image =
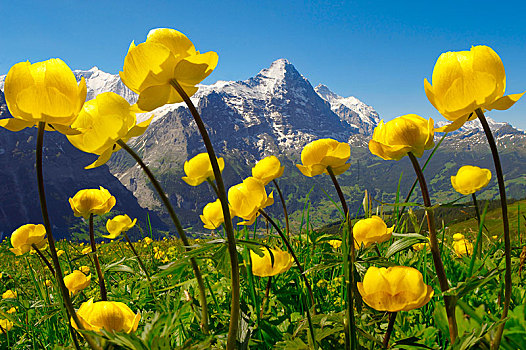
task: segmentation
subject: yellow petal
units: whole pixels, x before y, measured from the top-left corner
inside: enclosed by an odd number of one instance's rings
[[[151,111],[168,103],[175,103],[182,102],[182,98],[176,99],[171,97],[171,95],[175,95],[174,90],[170,85],[163,84],[165,85],[157,85],[151,86],[142,91],[137,102],[137,106],[144,111]]]
[[[13,118],[7,118],[5,119],[0,119],[0,126],[5,128],[11,131],[16,132],[28,127],[33,127],[35,126],[35,122],[27,121],[21,119]]]
[[[85,169],[92,169],[100,166],[104,164],[110,159],[113,152],[114,151],[110,148],[109,148],[98,157],[96,161],[95,161],[91,164],[85,167]]]
[[[203,54],[189,56],[180,61],[177,65],[174,72],[174,77],[177,81],[186,85],[194,85],[199,83],[207,77],[215,68],[218,62],[218,56],[216,52],[211,51]]]
[[[486,109],[489,110],[495,109],[500,110],[506,110],[508,109],[523,96],[526,92],[522,92],[524,93],[515,94],[511,94],[500,98],[493,103],[487,106]]]
[[[194,46],[192,42],[182,33],[176,30],[168,28],[156,28],[158,29],[153,29],[148,33],[147,40],[149,42],[155,42],[163,45],[169,49],[172,54],[178,61],[188,56],[195,55],[196,51]]]

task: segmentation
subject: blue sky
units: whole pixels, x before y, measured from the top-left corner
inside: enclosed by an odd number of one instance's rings
[[[503,60],[507,75],[507,94],[526,91],[526,26],[523,18],[526,6],[522,1],[403,1],[272,1],[107,1],[19,1],[0,0],[0,74],[5,74],[14,63],[27,60],[33,62],[59,56],[73,69],[88,69],[94,66],[111,73],[117,73],[121,68],[130,41],[143,42],[150,29],[158,27],[174,28],[186,34],[201,52],[212,50],[218,52],[220,58],[218,67],[204,83],[212,83],[218,80],[241,80],[249,78],[278,58],[287,58],[314,86],[321,82],[341,96],[354,96],[371,105],[387,120],[403,114],[415,113],[438,120],[443,120],[426,99],[423,87],[423,78],[430,78],[435,61],[442,52],[464,50],[479,44],[491,46]],[[508,111],[488,113],[498,121],[507,121],[526,131],[526,97]]]

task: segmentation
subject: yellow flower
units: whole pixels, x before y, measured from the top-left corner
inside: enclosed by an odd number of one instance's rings
[[[85,152],[98,155],[99,157],[96,161],[86,167],[86,169],[98,167],[106,163],[110,158],[113,153],[122,148],[116,142],[120,140],[127,142],[130,138],[142,135],[146,130],[152,120],[153,116],[137,125],[135,109],[122,97],[112,92],[107,92],[98,95],[95,99],[86,102],[72,126],[71,127],[81,132],[76,135],[68,135],[68,140],[77,148]]]
[[[221,203],[219,199],[215,201],[207,204],[203,209],[203,214],[199,216],[201,220],[204,224],[204,228],[211,229],[215,229],[219,227],[224,222],[224,218]],[[232,210],[229,205],[230,212],[231,218],[233,215]],[[196,243],[200,240],[196,239]]]
[[[84,254],[88,254],[92,252],[91,246],[89,246],[87,247],[83,249],[82,249],[81,253]]]
[[[216,67],[218,60],[218,54],[212,51],[201,54],[195,48],[191,41],[183,34],[173,29],[159,28],[150,31],[145,42],[137,45],[133,41],[129,48],[120,77],[124,84],[139,95],[137,106],[144,111],[149,111],[166,104],[182,102],[182,98],[169,83],[176,79],[188,96],[192,96],[198,89],[195,85],[205,79]]]
[[[16,307],[12,307],[8,310],[7,311],[8,314],[12,314],[17,312],[17,308]]]
[[[91,279],[91,275],[86,276],[84,273],[78,270],[74,270],[72,273],[64,277],[64,282],[71,294],[75,295],[80,291],[88,287],[90,283]]]
[[[82,216],[87,220],[91,214],[100,215],[108,213],[116,203],[116,199],[104,188],[101,185],[99,189],[86,189],[78,191],[73,198],[69,198],[69,202],[76,217]]]
[[[119,215],[114,217],[114,218],[107,221],[106,226],[107,231],[111,234],[107,235],[103,235],[102,237],[110,239],[115,239],[121,233],[126,231],[132,228],[135,224],[137,220],[136,218],[132,221],[128,215],[124,214],[125,215]]]
[[[505,96],[506,78],[504,67],[500,58],[494,50],[487,46],[473,46],[469,51],[447,52],[440,55],[434,67],[432,78],[433,86],[425,78],[424,83],[426,95],[433,106],[447,119],[454,122],[451,124],[436,131],[453,131],[461,127],[465,122],[476,118],[474,111],[479,108],[490,110],[494,109],[505,110],[509,108],[522,97],[524,93]]]
[[[45,284],[48,288],[49,287],[53,286],[53,282],[51,280],[47,279],[45,280]]]
[[[208,153],[200,153],[194,157],[184,163],[184,171],[187,176],[181,178],[187,183],[192,186],[198,186],[209,178],[213,181],[215,179],[212,167]],[[223,158],[217,158],[218,165],[221,172],[223,171],[224,167],[224,162]]]
[[[282,251],[278,249],[269,249],[272,253],[274,259],[272,264],[271,256],[268,249],[264,248],[263,247],[262,251],[264,255],[261,257],[257,254],[250,250],[250,254],[252,262],[252,270],[253,274],[257,276],[264,277],[272,276],[288,271],[293,264],[294,261],[292,255],[287,252]]]
[[[422,307],[429,302],[434,293],[432,287],[424,283],[422,274],[417,270],[413,268],[404,266],[395,266],[387,268],[378,268],[373,266],[368,269],[364,276],[363,281],[357,283],[358,290],[366,304],[379,311],[387,311],[391,312],[406,311]]]
[[[479,190],[487,186],[491,179],[491,171],[487,169],[477,167],[467,165],[469,166],[463,166],[460,168],[455,176],[451,176],[451,182],[454,189],[458,192],[464,195],[468,195],[474,193]]]
[[[462,239],[454,241],[453,246],[455,252],[458,258],[466,255],[470,256],[473,252],[473,244],[467,240],[465,239]]]
[[[46,130],[56,130],[66,133],[71,132],[70,126],[77,116],[86,98],[87,91],[84,77],[77,86],[76,79],[72,71],[62,60],[56,58],[32,64],[28,61],[15,64],[9,71],[6,77],[4,87],[5,99],[9,110],[14,118],[0,119],[0,126],[13,131],[18,131],[28,127],[33,127],[39,122],[45,122],[51,124],[52,128],[47,127]]]
[[[328,243],[329,244],[335,249],[337,249],[341,247],[342,243],[342,241],[340,240],[329,240]]]
[[[141,317],[140,313],[134,314],[133,312],[128,306],[121,302],[104,301],[94,302],[92,298],[82,304],[77,312],[78,317],[80,322],[86,330],[90,330],[99,332],[102,328],[109,332],[123,332],[130,333],[136,330]],[[74,328],[79,329],[73,319],[71,321]]]
[[[462,240],[466,237],[462,234],[460,233],[456,233],[452,236],[453,240],[458,241],[458,240]]]
[[[2,299],[16,299],[17,297],[17,293],[16,291],[8,290],[2,294]]]
[[[152,243],[154,241],[149,237],[145,237],[143,241],[144,241],[146,245],[148,245]]]
[[[327,172],[326,170],[329,165],[331,167],[335,175],[339,175],[346,171],[350,167],[349,163],[345,164],[350,157],[350,146],[346,143],[326,138],[328,139],[321,139],[311,142],[304,147],[301,153],[301,157],[302,165],[296,164],[297,168],[306,176],[311,177]]]
[[[498,239],[498,235],[493,235],[492,238],[493,240],[497,240]]]
[[[284,166],[282,166],[278,158],[274,156],[268,156],[259,161],[252,169],[252,176],[262,181],[264,185],[266,185],[273,180],[282,176],[284,171]]]
[[[25,224],[20,227],[13,232],[11,236],[11,243],[14,247],[9,250],[17,255],[22,255],[33,249],[32,244],[36,245],[39,250],[46,245],[47,241],[45,238],[46,232],[44,225],[40,224]]]
[[[430,250],[430,246],[429,242],[420,242],[422,243],[417,243],[412,245],[413,250],[418,251],[422,251],[420,250],[426,249],[426,251],[428,251]],[[429,241],[429,237],[427,240]]]
[[[90,268],[87,266],[80,266],[78,270],[85,274],[86,275],[90,273]]]
[[[374,243],[384,242],[390,239],[393,231],[394,227],[388,228],[384,221],[378,216],[372,216],[371,218],[363,219],[358,221],[353,227],[353,233],[355,242],[355,246],[357,249],[363,244],[366,248]]]
[[[158,260],[160,260],[164,258],[165,254],[165,252],[160,250],[157,250],[154,255],[154,258]]]
[[[0,326],[2,330],[3,331],[7,331],[7,332],[11,330],[13,326],[13,322],[12,322],[7,319],[0,319]]]
[[[273,193],[271,192],[268,198],[263,183],[259,180],[252,177],[248,177],[240,184],[231,187],[228,192],[228,200],[235,215],[245,220],[237,225],[253,225],[259,210],[273,204]]]
[[[58,250],[57,253],[58,258],[59,257],[65,253],[65,251],[63,250]]]
[[[375,127],[372,138],[369,142],[369,148],[372,154],[374,154],[385,160],[399,160],[411,152],[417,157],[422,157],[424,151],[434,147],[434,122],[431,118],[427,120],[415,114],[408,114],[394,119],[385,123],[381,120],[379,124]]]

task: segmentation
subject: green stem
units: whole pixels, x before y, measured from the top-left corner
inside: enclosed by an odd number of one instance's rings
[[[132,150],[126,143],[119,139],[116,143],[130,154],[148,177],[162,201],[170,216],[185,247],[186,251],[190,251],[191,250],[189,241],[183,228],[176,214],[174,209],[160,184],[151,171],[135,151]],[[202,275],[195,259],[190,257],[190,261],[198,286],[202,311],[201,322],[201,326],[203,333],[208,334],[209,331],[208,326],[208,307],[206,299],[206,292],[203,280]]]
[[[442,293],[449,290],[449,286],[443,263],[440,254],[436,232],[434,213],[431,207],[430,197],[424,175],[416,158],[410,151],[408,154],[419,182],[425,208],[429,232],[430,247],[435,268]],[[458,331],[455,313],[455,299],[451,296],[444,296],[445,306],[448,320],[451,344],[453,344],[458,335]]]
[[[149,288],[151,293],[155,300],[156,300],[150,277],[142,260],[133,246],[133,245],[126,232],[124,232],[124,236],[130,248],[137,259],[137,260],[147,279]]]
[[[277,231],[279,235],[282,239],[288,250],[292,256],[297,266],[300,271],[300,274],[307,288],[309,295],[312,308],[315,304],[315,301],[311,286],[306,276],[303,268],[292,247],[286,237],[281,230],[274,220],[262,209],[260,208],[259,213],[266,218],[266,219]]]
[[[290,233],[289,220],[288,213],[285,201],[283,195],[277,182],[274,178],[273,181],[272,179],[274,186],[275,184],[276,189],[278,192],[280,199],[282,203],[284,214],[285,221],[286,225],[286,232],[288,237],[290,237]]]
[[[232,295],[230,319],[227,341],[227,350],[232,350],[236,349],[237,333],[239,327],[240,309],[240,284],[239,265],[235,237],[228,202],[227,196],[221,173],[213,147],[203,122],[198,112],[189,97],[177,81],[174,79],[169,82],[180,95],[188,107],[195,121],[204,142],[207,152],[209,156],[217,186],[224,216],[224,225],[227,236],[228,248],[231,266],[231,285]]]
[[[505,325],[511,298],[512,279],[511,272],[511,241],[510,237],[506,195],[505,188],[504,177],[499,155],[495,141],[484,114],[482,110],[478,107],[475,111],[486,135],[491,151],[495,167],[500,195],[502,216],[504,236],[505,256],[505,282],[504,303],[501,318],[502,322],[498,328],[494,339],[491,345],[491,349],[498,349],[499,348]]]
[[[390,312],[389,315],[389,321],[387,330],[383,340],[383,346],[384,348],[388,348],[389,341],[393,330],[394,329],[394,325],[396,320],[397,312]]]
[[[90,243],[94,261],[96,270],[97,271],[98,279],[101,295],[101,301],[107,301],[107,291],[99,260],[97,252],[96,253],[97,249],[94,236],[94,231],[93,214],[90,214],[89,221],[89,229]]]
[[[480,214],[478,204],[475,193],[472,193],[472,198],[474,206],[478,224],[480,227],[481,221]],[[482,245],[482,240],[477,238],[477,254],[480,260],[481,257]]]
[[[266,303],[269,297],[272,283],[272,276],[269,276],[268,281],[266,286],[265,295],[262,302],[261,307],[260,314],[260,318],[263,318],[265,309]]]
[[[53,267],[52,267],[50,263],[47,259],[38,248],[35,244],[32,244],[32,247],[36,252],[48,268],[54,277],[55,275],[55,271]]]
[[[346,312],[346,324],[348,328],[345,332],[345,336],[351,338],[346,340],[346,345],[352,349],[356,349],[359,348],[357,336],[357,332],[354,315],[354,306],[355,300],[354,295],[356,284],[354,273],[355,271],[355,243],[353,234],[352,225],[347,204],[344,195],[333,171],[329,165],[326,170],[330,176],[339,197],[348,227],[348,235],[345,240],[344,238],[342,251],[344,260],[344,274],[347,297],[346,302],[347,307]]]
[[[422,171],[425,170],[428,164],[439,147],[447,135],[449,133],[444,133],[444,134],[434,148],[430,154],[426,161],[422,167]],[[404,203],[408,202],[418,182],[418,176],[414,181],[405,199]],[[401,219],[402,216],[405,210],[406,206],[402,206],[402,208],[398,217],[398,220],[395,226],[394,231],[395,232],[399,232],[399,226]]]
[[[84,328],[78,318],[73,305],[67,288],[64,283],[62,272],[56,249],[55,242],[52,232],[52,227],[49,218],[45,194],[43,172],[43,142],[46,123],[44,122],[38,122],[38,129],[36,151],[36,167],[39,198],[43,220],[46,231],[53,264],[55,268],[55,277],[58,283],[64,303],[67,311],[79,329],[84,331]],[[95,343],[90,336],[86,335],[84,336],[89,345],[93,349],[101,349]]]

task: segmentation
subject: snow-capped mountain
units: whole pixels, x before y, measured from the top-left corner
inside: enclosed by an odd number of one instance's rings
[[[339,116],[343,120],[363,134],[372,134],[374,128],[380,120],[378,113],[374,109],[374,108],[364,103],[353,96],[347,97],[342,97],[334,93],[325,85],[320,84],[314,88],[318,95],[331,105],[331,110]]]
[[[309,81],[286,59],[279,59],[253,77],[242,81],[219,81],[210,85],[199,85],[199,90],[191,99],[201,114],[218,155],[224,157],[227,164],[224,171],[226,185],[231,186],[250,174],[250,167],[267,155],[277,155],[287,169],[279,183],[291,199],[287,205],[291,211],[303,209],[304,202],[300,200],[313,184],[312,179],[298,175],[295,166],[299,161],[301,151],[305,144],[315,139],[330,137],[351,143],[351,169],[340,177],[343,186],[349,186],[349,191],[361,191],[368,189],[372,195],[387,201],[393,190],[392,181],[399,179],[402,172],[406,173],[409,164],[403,160],[399,162],[387,162],[369,154],[368,145],[371,135],[380,118],[375,109],[354,97],[341,97],[322,84],[314,88]],[[154,115],[154,120],[144,134],[128,142],[136,150],[156,174],[178,212],[187,224],[197,224],[199,212],[214,195],[206,186],[190,187],[181,180],[184,161],[205,150],[201,137],[187,107],[182,103],[161,107],[149,113],[138,115],[139,121]],[[431,185],[434,190],[451,196],[449,178],[462,165],[469,164],[491,167],[492,161],[487,151],[487,145],[478,121],[471,121],[458,131],[448,136],[435,156],[436,160],[426,170]],[[512,180],[513,193],[524,193],[522,165],[526,159],[526,134],[506,123],[499,123],[487,118],[500,146],[507,151],[502,154],[504,164],[512,170],[507,176]],[[156,210],[163,216],[163,209],[141,171],[123,151],[114,154],[108,163],[111,173],[134,194],[141,206]],[[103,92],[114,91],[133,104],[138,96],[122,84],[118,75],[106,73],[95,67],[86,71],[74,71],[78,80],[82,76],[87,80],[88,100]],[[322,194],[312,192],[309,198],[313,206],[327,199]],[[328,177],[318,177],[316,183],[323,188],[331,188]],[[401,183],[402,190],[411,185],[414,178],[405,176]],[[358,206],[363,195],[348,200]],[[6,106],[0,104],[0,111],[6,111]],[[5,76],[0,76],[1,89]]]

